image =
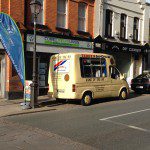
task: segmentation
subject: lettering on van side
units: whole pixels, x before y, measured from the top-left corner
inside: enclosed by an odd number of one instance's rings
[[[86,82],[88,82],[99,81],[103,81],[105,79],[103,78],[86,78]]]
[[[104,86],[97,86],[99,87],[95,87],[97,93],[98,92],[103,92],[104,90]]]
[[[82,54],[82,57],[85,58],[110,58],[110,56],[106,56],[100,55],[101,56],[97,55],[93,55],[87,54]]]

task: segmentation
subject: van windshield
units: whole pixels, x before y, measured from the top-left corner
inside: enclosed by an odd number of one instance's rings
[[[85,78],[88,77],[105,77],[107,76],[106,63],[106,59],[104,58],[80,58],[80,63],[81,73],[81,77]]]

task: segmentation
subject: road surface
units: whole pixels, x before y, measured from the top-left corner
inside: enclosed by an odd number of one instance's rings
[[[2,127],[3,129],[3,133],[7,133],[7,139],[5,135],[0,137],[0,146],[9,149],[7,146],[9,146],[13,149],[15,145],[15,147],[25,149],[32,149],[34,148],[43,150],[52,149],[66,149],[80,149],[85,150],[83,149],[116,150],[150,150],[150,97],[149,93],[144,95],[136,95],[132,97],[126,101],[112,100],[108,100],[101,102],[101,100],[90,106],[86,107],[81,106],[74,102],[74,107],[69,108],[68,106],[65,110],[65,104],[63,109],[46,112],[7,117],[6,117]],[[15,140],[13,142],[9,141],[9,135],[14,134],[19,133],[18,138],[21,140],[17,141],[17,135]],[[29,142],[31,146],[26,147],[25,143],[23,141]],[[6,138],[4,142],[1,142],[2,138]],[[7,141],[8,145],[5,145]],[[9,129],[13,129],[13,131]]]

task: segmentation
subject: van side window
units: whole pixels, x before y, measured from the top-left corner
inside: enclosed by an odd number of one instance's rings
[[[118,69],[113,66],[111,66],[109,67],[110,77],[113,79],[118,79],[116,78],[120,77],[120,72],[117,70]]]
[[[80,63],[81,73],[81,77],[85,78],[88,77],[105,77],[107,76],[106,65],[106,59],[104,58],[80,58]]]

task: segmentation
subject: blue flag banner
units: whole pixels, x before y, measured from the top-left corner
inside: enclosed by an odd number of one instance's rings
[[[11,60],[20,78],[23,85],[24,87],[25,79],[25,69],[24,56],[24,52],[22,38],[19,30],[14,20],[8,15],[4,13],[0,13],[0,39],[3,46]]]

